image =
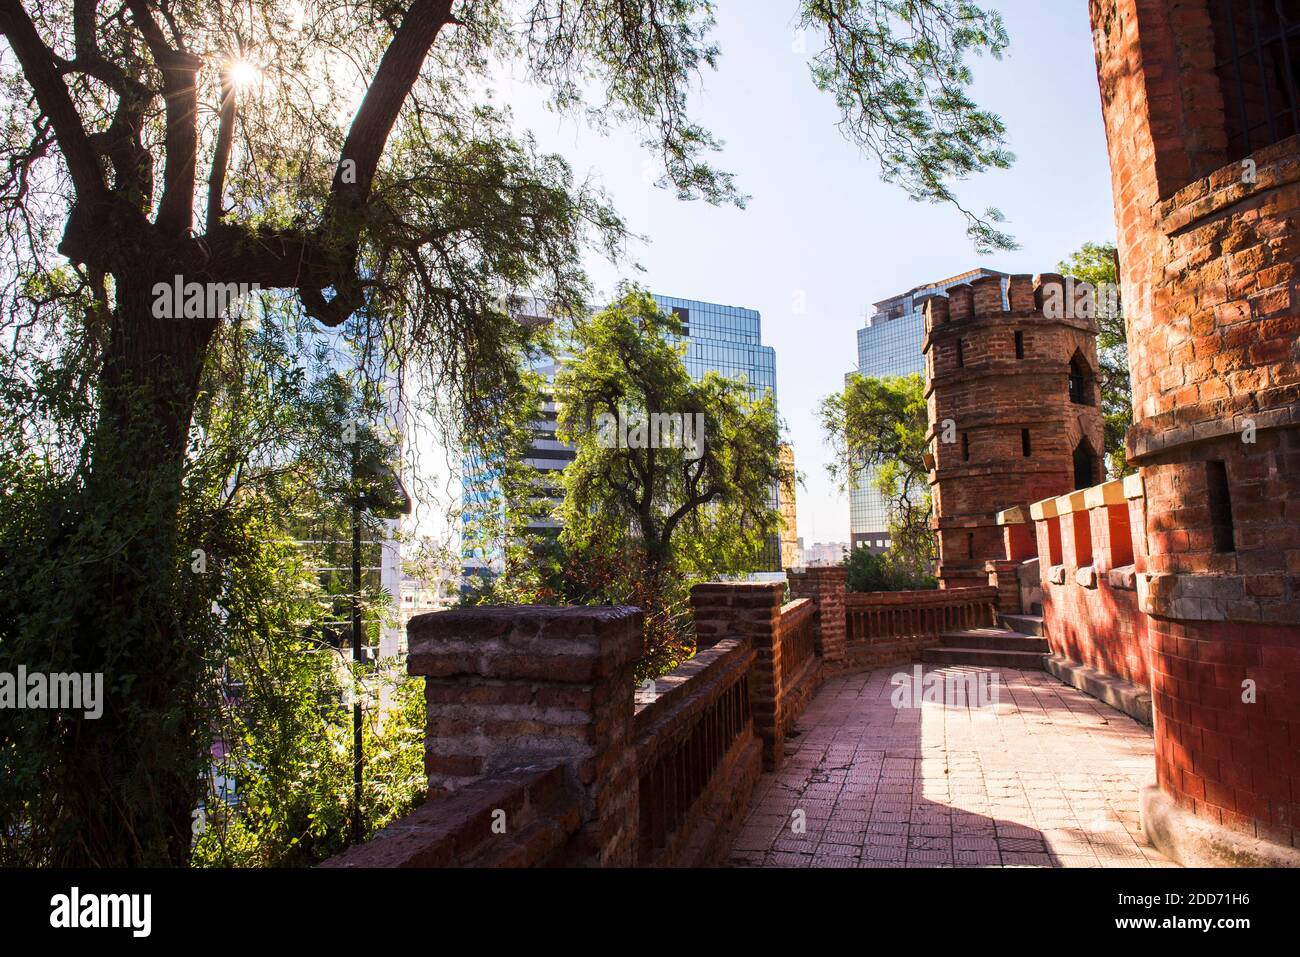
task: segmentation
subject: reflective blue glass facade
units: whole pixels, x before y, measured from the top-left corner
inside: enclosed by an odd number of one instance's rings
[[[675,314],[686,326],[686,336],[673,338],[685,342],[687,349],[684,360],[688,372],[698,380],[711,370],[729,378],[745,378],[755,396],[766,390],[776,395],[775,350],[761,344],[761,315],[756,310],[659,295],[654,295],[662,312]]]
[[[684,325],[686,335],[671,338],[686,345],[684,363],[689,374],[697,381],[711,371],[731,379],[743,379],[749,386],[751,397],[756,398],[769,391],[776,402],[775,349],[761,344],[761,316],[757,310],[660,295],[653,296],[661,311],[675,315]],[[781,572],[779,533],[767,541],[761,563],[762,570],[770,572]],[[774,485],[771,498],[772,508],[779,508],[779,489]]]

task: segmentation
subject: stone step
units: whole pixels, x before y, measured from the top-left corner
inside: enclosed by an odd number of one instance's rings
[[[978,648],[948,647],[926,648],[922,653],[923,662],[933,664],[968,665],[1011,668],[1023,670],[1042,670],[1046,654],[1042,652],[997,650]]]
[[[1000,614],[999,617],[1003,625],[1011,629],[1027,635],[1045,636],[1044,620],[1042,615],[1028,614]]]
[[[987,650],[994,650],[1045,653],[1049,651],[1047,640],[1041,637],[1001,628],[978,628],[961,631],[943,633],[940,637],[941,645],[947,647],[972,648]]]

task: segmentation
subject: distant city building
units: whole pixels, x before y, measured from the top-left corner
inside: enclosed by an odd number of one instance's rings
[[[922,285],[874,304],[874,312],[857,332],[857,372],[870,377],[903,376],[914,373],[924,374],[925,368],[922,344],[924,335],[922,306],[925,298],[943,293],[951,286],[970,282],[981,277],[1006,275],[993,270],[977,268],[949,278]],[[889,505],[873,484],[870,470],[858,480],[850,491],[850,539],[853,547],[865,547],[876,553],[886,551],[889,546]]]
[[[777,401],[775,350],[761,343],[761,317],[759,311],[737,306],[729,306],[656,294],[654,298],[661,311],[674,315],[685,327],[683,336],[673,338],[687,347],[683,360],[689,374],[698,381],[711,371],[732,379],[743,378],[748,384],[752,399],[757,399],[766,391]],[[782,571],[781,536],[779,532],[768,538],[759,565],[760,569],[773,573]],[[782,510],[781,490],[773,486],[770,503],[775,509]]]
[[[661,312],[672,314],[683,324],[683,335],[669,337],[673,341],[685,345],[684,366],[696,382],[711,371],[728,378],[745,380],[754,399],[769,391],[776,400],[775,349],[761,343],[761,316],[757,310],[666,296],[653,296]],[[541,418],[531,424],[532,438],[525,462],[540,471],[535,495],[557,505],[562,496],[561,472],[577,455],[572,446],[557,440],[558,410],[550,392],[544,396]],[[479,471],[475,482],[467,482],[464,495],[464,523],[479,520],[487,510],[501,507],[491,488],[491,476]],[[466,575],[489,575],[499,571],[500,556],[479,554],[467,549],[463,557]],[[780,572],[782,555],[781,536],[777,533],[767,542],[760,565],[765,571]],[[549,388],[566,360],[564,356],[543,358],[532,368],[544,375]],[[530,521],[527,530],[531,533],[558,533],[559,523],[549,518]],[[522,318],[526,320],[552,321],[536,303]],[[772,493],[772,506],[784,509],[784,502],[775,486]],[[467,463],[467,474],[483,467]],[[788,504],[793,515],[793,493]]]
[[[714,371],[727,378],[744,378],[748,383],[752,396],[756,398],[766,390],[776,397],[775,349],[761,343],[761,316],[757,310],[666,296],[654,295],[661,311],[674,315],[684,325],[684,335],[673,339],[686,345],[684,363],[691,377],[698,381],[708,372]]]
[[[454,605],[458,598],[456,581],[450,577],[430,585],[405,576],[400,583],[399,594],[393,616],[396,620],[395,630],[398,634],[398,643],[394,653],[403,658],[407,652],[406,631],[407,625],[412,617],[429,612],[444,610]]]
[[[795,464],[793,448],[788,444],[782,444],[780,448],[780,463],[790,477],[787,481],[783,482],[780,491],[780,513],[782,518],[781,543],[781,569],[800,566],[802,558],[802,540],[798,537],[797,526],[796,491],[794,473]]]
[[[839,542],[835,543],[817,543],[803,549],[801,565],[805,567],[826,566],[839,566],[848,556],[850,547],[848,543]]]

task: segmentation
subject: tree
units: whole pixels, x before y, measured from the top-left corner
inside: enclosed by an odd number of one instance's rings
[[[1100,370],[1101,407],[1104,427],[1104,444],[1110,476],[1114,478],[1137,471],[1127,461],[1124,441],[1126,432],[1132,423],[1132,394],[1127,349],[1126,324],[1119,292],[1118,256],[1115,244],[1087,242],[1057,267],[1061,274],[1091,284],[1096,294],[1095,315],[1098,327],[1097,347]]]
[[[702,69],[716,64],[708,0],[645,3],[634,0],[414,0],[404,7],[358,0],[334,6],[269,0],[237,5],[214,2],[63,0],[41,4],[0,0],[6,173],[0,179],[5,324],[30,386],[46,351],[69,343],[82,355],[76,388],[88,411],[59,520],[28,529],[47,541],[52,567],[78,570],[51,581],[41,613],[19,606],[6,628],[48,627],[78,670],[104,673],[111,692],[104,718],[69,735],[49,779],[65,791],[64,812],[82,828],[59,862],[109,864],[185,861],[196,794],[203,650],[187,631],[181,501],[195,408],[213,344],[231,317],[218,304],[256,285],[318,323],[372,343],[399,378],[421,377],[420,398],[453,447],[463,438],[491,447],[500,427],[502,398],[521,388],[520,357],[532,337],[511,315],[509,296],[526,292],[575,311],[588,292],[580,257],[589,246],[614,256],[626,235],[623,224],[598,192],[574,183],[566,163],[511,135],[508,116],[474,95],[494,60],[516,61],[565,108],[580,108],[585,87],[604,96],[589,115],[641,128],[679,196],[741,203],[730,176],[705,161],[717,142],[687,115],[687,89]],[[1000,122],[968,101],[967,57],[1006,44],[999,20],[964,0],[804,0],[800,22],[823,33],[827,45],[814,61],[814,82],[833,93],[848,136],[880,157],[883,170],[921,200],[954,201],[947,182],[1007,162]],[[968,216],[977,241],[1008,242],[983,220]],[[68,398],[27,391],[34,402],[60,403]],[[184,717],[159,721],[179,705]]]
[[[453,546],[448,535],[437,537],[425,534],[411,540],[402,564],[404,574],[415,581],[420,589],[431,594],[437,600],[454,595],[461,576],[463,563],[461,551]]]
[[[773,484],[788,478],[779,460],[780,425],[770,391],[752,399],[748,384],[713,373],[693,382],[682,360],[683,348],[669,338],[684,334],[679,321],[661,312],[651,294],[629,288],[611,306],[573,328],[573,356],[556,376],[556,400],[559,411],[559,439],[576,445],[576,458],[564,471],[563,536],[572,543],[631,535],[653,570],[666,569],[674,554],[673,537],[682,529],[706,539],[716,537],[718,521],[745,532],[755,553],[779,523],[772,496]]]
[[[187,543],[182,575],[165,582],[193,653],[194,699],[172,701],[133,726],[150,744],[172,723],[193,721],[194,753],[188,765],[207,825],[193,851],[196,863],[308,863],[346,847],[349,817],[351,716],[342,700],[355,678],[337,652],[346,635],[353,585],[334,569],[345,566],[352,497],[375,503],[387,484],[352,466],[354,453],[364,463],[376,450],[377,397],[356,374],[341,375],[338,351],[281,312],[269,311],[259,326],[227,324],[219,333],[202,380],[179,504],[180,540]],[[52,519],[70,524],[80,519],[77,460],[59,461],[57,434],[78,428],[85,410],[68,403],[24,422],[31,434],[6,427],[0,460],[0,672],[13,673],[18,663],[44,671],[66,671],[77,663],[46,633],[61,626],[58,601],[92,578],[81,563],[70,564],[42,528]],[[48,780],[67,744],[61,735],[81,732],[65,713],[0,711],[0,862],[27,866],[57,862],[84,840],[81,823],[67,808],[82,793],[74,784],[54,788]],[[365,823],[377,827],[423,792],[419,763],[421,718],[377,723],[374,711],[366,725]],[[386,597],[375,582],[360,595],[366,630],[376,636]],[[74,351],[45,373],[62,381],[74,378],[80,355]],[[8,407],[22,382],[0,374],[0,400]],[[226,783],[237,781],[240,801],[227,807]],[[404,705],[410,690],[397,680],[395,698]]]
[[[865,547],[853,548],[843,563],[847,571],[847,590],[855,592],[870,592],[932,589],[937,587],[937,580],[930,574],[917,574],[915,569],[898,564],[891,553],[876,553]]]
[[[669,602],[665,598],[684,577],[747,573],[755,569],[767,540],[780,529],[774,494],[778,482],[791,480],[779,458],[780,424],[770,391],[754,397],[747,383],[711,372],[694,382],[681,359],[685,348],[672,339],[683,334],[679,320],[660,312],[652,295],[628,288],[612,305],[572,328],[572,354],[556,377],[557,437],[576,446],[576,458],[564,470],[561,545],[578,554],[620,545],[652,615]],[[648,629],[648,653],[654,657],[663,643]]]
[[[928,575],[934,555],[934,540],[930,525],[931,504],[925,455],[928,423],[924,379],[920,374],[879,378],[853,373],[847,378],[844,391],[826,397],[819,408],[823,427],[834,452],[827,471],[845,489],[867,477],[886,500],[890,511],[891,556],[895,565],[917,579]]]

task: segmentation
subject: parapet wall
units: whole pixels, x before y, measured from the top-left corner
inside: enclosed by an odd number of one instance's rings
[[[1144,501],[1140,477],[1134,476],[1033,503],[1030,507],[1039,559],[1045,637],[1053,654],[1149,690],[1151,684],[1146,616],[1139,610],[1138,583],[1146,569],[1142,534]]]
[[[633,671],[642,643],[643,615],[634,608],[521,606],[462,608],[413,617],[408,671],[425,677],[428,712],[425,761],[431,797],[418,810],[384,829],[372,839],[325,863],[329,867],[713,866],[727,855],[763,766],[779,767],[786,734],[819,684],[822,660],[818,605],[806,598],[783,604],[783,584],[709,583],[697,586],[692,595],[702,647],[693,658],[655,682],[633,689]]]
[[[1300,716],[1294,689],[1300,685],[1300,651],[1294,626],[1200,621],[1189,624],[1147,612],[1143,598],[1161,577],[1152,573],[1147,541],[1151,524],[1142,476],[1135,475],[1063,496],[1030,505],[1040,563],[1044,629],[1053,655],[1048,668],[1067,680],[1083,671],[1114,688],[1113,681],[1150,692],[1149,706],[1156,740],[1156,785],[1144,797],[1144,819],[1150,817],[1152,840],[1177,859],[1194,864],[1300,864],[1300,803],[1295,799],[1299,753],[1293,738]],[[1226,601],[1209,592],[1199,598],[1209,603]],[[1007,511],[1001,518],[1013,522],[1017,516]]]

